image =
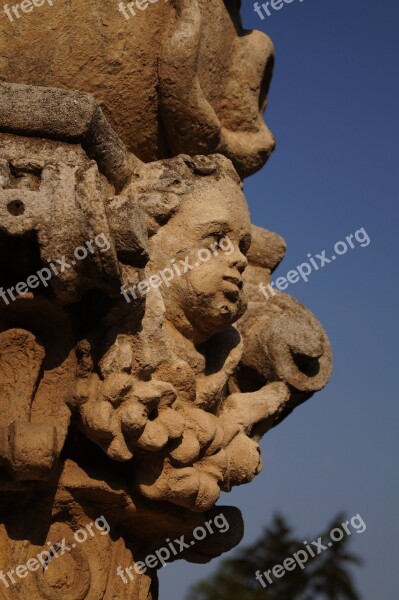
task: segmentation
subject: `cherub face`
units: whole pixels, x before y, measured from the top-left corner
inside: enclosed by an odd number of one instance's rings
[[[163,286],[162,290],[165,300],[167,316],[179,330],[184,331],[185,323],[189,323],[194,333],[194,338],[205,340],[215,333],[222,330],[242,316],[246,308],[243,289],[242,273],[247,265],[246,255],[250,244],[250,220],[246,201],[239,187],[230,180],[213,181],[202,182],[201,187],[183,200],[178,213],[153,237],[153,252],[155,256],[151,269],[152,272],[170,265],[172,259],[176,259],[175,264],[182,272],[181,276],[176,275],[170,283],[170,287]]]

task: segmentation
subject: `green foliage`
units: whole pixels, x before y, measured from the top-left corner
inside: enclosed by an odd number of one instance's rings
[[[231,558],[225,559],[212,577],[193,586],[185,600],[362,600],[355,588],[348,568],[350,564],[362,564],[360,559],[346,550],[351,536],[345,535],[340,542],[336,542],[308,562],[303,570],[298,567],[291,571],[286,571],[284,576],[280,579],[273,578],[274,583],[263,588],[255,577],[256,571],[264,572],[270,570],[277,564],[283,565],[284,560],[299,550],[305,550],[303,540],[295,537],[292,530],[282,516],[277,515],[269,528],[266,528],[260,538],[252,545],[240,550]],[[338,515],[321,536],[323,540],[330,540],[329,532],[346,521],[344,515]],[[310,541],[317,540],[319,536],[306,538]],[[316,548],[312,547],[316,553]]]

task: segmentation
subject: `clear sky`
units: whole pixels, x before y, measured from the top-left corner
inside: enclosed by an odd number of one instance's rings
[[[277,138],[277,150],[260,173],[246,180],[245,190],[254,223],[282,234],[288,245],[288,252],[273,279],[305,261],[308,253],[314,254],[326,249],[329,257],[334,244],[363,226],[371,241],[367,247],[357,246],[309,277],[309,281],[290,285],[286,291],[308,307],[320,319],[329,336],[334,350],[334,372],[331,383],[262,440],[263,472],[251,484],[236,488],[219,502],[240,507],[246,526],[243,544],[254,542],[275,511],[282,511],[300,535],[311,536],[326,528],[331,519],[342,509],[350,516],[360,513],[367,525],[365,533],[353,535],[351,549],[363,556],[367,564],[357,572],[356,582],[365,600],[397,600],[399,529],[398,431],[399,425],[398,391],[394,380],[395,362],[398,358],[398,238],[399,154],[398,43],[399,5],[398,0],[294,0],[262,21],[253,10],[253,1],[243,0],[243,21],[246,28],[257,28],[271,36],[276,48],[276,66],[265,119]],[[218,560],[206,565],[192,565],[180,561],[160,570],[160,600],[183,600],[189,586],[215,570]]]

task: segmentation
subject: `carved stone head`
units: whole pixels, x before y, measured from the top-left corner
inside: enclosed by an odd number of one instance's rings
[[[139,203],[147,213],[150,237],[150,262],[147,268],[153,275],[164,271],[168,280],[162,284],[162,294],[166,308],[166,319],[172,323],[177,330],[197,344],[206,341],[214,334],[222,331],[241,317],[246,307],[242,274],[247,264],[246,255],[250,246],[251,234],[249,213],[246,201],[241,190],[241,183],[230,161],[221,155],[214,155],[209,158],[202,156],[191,158],[187,156],[151,164],[144,168],[140,184],[134,184],[127,190],[127,194],[135,194]]]

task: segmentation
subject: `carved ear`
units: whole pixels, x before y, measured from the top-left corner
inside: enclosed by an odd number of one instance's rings
[[[155,162],[143,166],[137,179],[133,179],[123,192],[128,196],[134,197],[147,216],[148,236],[154,235],[178,210],[181,203],[180,197],[189,194],[200,180],[205,177],[212,177],[216,179],[227,176],[242,188],[242,182],[231,161],[223,155],[215,154],[207,156],[201,155],[190,156],[185,154],[173,158]]]
[[[147,222],[148,235],[153,236],[163,224],[165,224],[177,211],[180,205],[180,201],[177,195],[159,192],[150,192],[148,193],[141,193],[137,195],[137,199],[145,214]]]
[[[148,233],[151,237],[157,232],[160,226],[164,225],[178,210],[180,205],[180,196],[190,193],[194,185],[194,177],[193,172],[188,162],[192,159],[187,156],[180,156],[172,159],[154,162],[143,166],[137,179],[133,179],[125,189],[123,194],[134,199],[146,215]]]

